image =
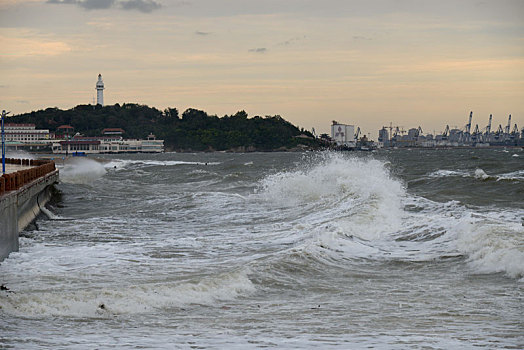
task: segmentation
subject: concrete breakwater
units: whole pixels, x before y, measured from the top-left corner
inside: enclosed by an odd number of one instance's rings
[[[51,186],[58,181],[58,172],[53,161],[41,160],[17,159],[8,158],[5,163],[10,165],[10,172],[3,174],[0,178],[0,261],[6,258],[10,253],[19,249],[19,233],[24,229],[37,217],[41,210],[40,208],[46,204],[51,197]]]

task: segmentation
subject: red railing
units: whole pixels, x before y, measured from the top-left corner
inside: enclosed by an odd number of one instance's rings
[[[29,183],[54,171],[55,171],[55,162],[48,160],[40,160],[22,159],[6,158],[5,160],[6,164],[15,164],[19,165],[32,166],[32,168],[17,171],[17,172],[7,174],[3,174],[0,178],[0,195],[1,195],[8,191],[18,190],[21,187]]]

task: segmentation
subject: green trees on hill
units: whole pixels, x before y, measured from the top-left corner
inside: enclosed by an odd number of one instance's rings
[[[226,115],[220,118],[215,115],[209,115],[203,111],[190,108],[183,112],[181,116],[176,108],[168,108],[163,111],[143,105],[133,104],[117,104],[110,106],[80,105],[68,110],[61,110],[57,108],[49,108],[15,116],[9,121],[16,123],[34,123],[38,129],[48,129],[54,133],[60,125],[72,125],[76,131],[88,136],[95,136],[100,135],[103,128],[121,128],[125,130],[125,138],[146,138],[149,133],[153,133],[157,138],[165,140],[166,149],[184,151],[230,150],[235,149],[268,151],[286,148],[293,148],[299,145],[315,148],[320,146],[319,142],[312,137],[311,133],[299,129],[279,116],[254,117],[250,119],[245,111],[240,111],[233,115]]]

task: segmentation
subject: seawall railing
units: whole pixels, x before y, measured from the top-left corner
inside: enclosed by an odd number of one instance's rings
[[[11,173],[3,174],[0,178],[0,196],[6,192],[16,190],[33,181],[52,172],[56,169],[54,161],[48,160],[18,159],[12,158],[6,158],[5,160],[6,164],[12,164],[24,166],[31,166],[31,168],[21,170]]]

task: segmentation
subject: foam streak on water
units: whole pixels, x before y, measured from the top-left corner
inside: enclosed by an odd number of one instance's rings
[[[23,232],[20,250],[0,264],[0,282],[10,290],[0,291],[0,344],[20,348],[105,348],[132,346],[151,348],[191,347],[232,348],[268,347],[273,348],[489,348],[518,347],[522,342],[522,288],[524,281],[524,205],[522,201],[522,157],[488,150],[412,151],[385,151],[372,157],[352,153],[180,154],[131,155],[78,160],[64,165],[60,174],[62,198],[38,222],[39,230]]]

